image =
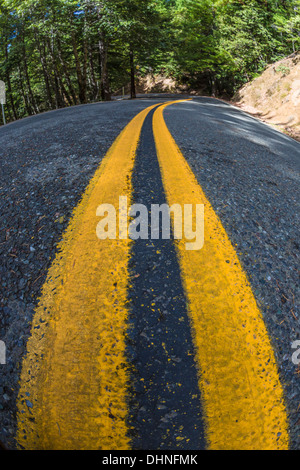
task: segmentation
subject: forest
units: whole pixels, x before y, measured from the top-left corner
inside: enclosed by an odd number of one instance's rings
[[[266,66],[298,50],[300,42],[300,0],[66,0],[0,0],[0,79],[6,84],[6,100],[5,113],[7,122],[45,111],[102,100],[108,101],[124,87],[128,87],[131,98],[136,98],[136,84],[139,77],[149,74],[163,74],[191,87],[204,86],[207,94],[215,96],[231,96],[242,85],[262,72]]]

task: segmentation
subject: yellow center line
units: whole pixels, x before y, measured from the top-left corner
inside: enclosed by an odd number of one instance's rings
[[[263,319],[237,255],[220,221],[171,135],[164,121],[163,111],[167,104],[157,109],[154,114],[153,127],[158,157],[168,204],[204,204],[205,216],[205,239],[203,248],[199,250],[186,250],[185,240],[177,240],[176,244],[184,288],[187,296],[188,308],[199,367],[199,386],[202,394],[208,445],[209,449],[287,449],[289,444],[287,416],[283,398],[283,392],[271,343]]]
[[[60,245],[58,254],[50,268],[33,321],[32,334],[29,340],[20,378],[20,389],[17,403],[18,417],[17,442],[25,449],[65,450],[104,449],[127,450],[130,446],[126,427],[127,405],[126,401],[128,381],[125,353],[125,337],[128,313],[127,304],[128,265],[130,246],[129,239],[104,240],[99,240],[96,235],[96,227],[99,220],[96,216],[97,207],[102,204],[112,204],[115,208],[119,207],[119,196],[127,196],[130,203],[132,190],[131,177],[142,126],[145,118],[154,105],[141,112],[127,126],[114,143],[97,170],[74,213]]]

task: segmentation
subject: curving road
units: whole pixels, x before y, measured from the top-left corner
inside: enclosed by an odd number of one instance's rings
[[[235,108],[215,99],[176,97],[159,95],[109,103],[98,103],[45,113],[0,128],[1,178],[0,287],[1,291],[0,336],[6,347],[6,364],[0,364],[0,440],[9,448],[72,448],[174,450],[217,448],[300,448],[299,404],[300,390],[298,365],[292,361],[293,342],[300,339],[299,316],[299,191],[300,144]],[[128,245],[108,245],[105,249],[83,237],[83,221],[94,236],[97,220],[92,202],[103,203],[118,199],[120,194],[127,194],[133,202],[148,206],[179,200],[188,203],[195,197],[205,205],[205,243],[200,258],[189,256],[172,240],[139,240]],[[110,267],[120,266],[111,279],[106,275]],[[158,105],[181,99],[185,100],[161,109]],[[123,129],[123,140],[108,152]],[[104,305],[107,316],[100,314],[99,302]],[[64,259],[71,263],[74,275],[66,267]],[[60,282],[49,284],[49,274]],[[89,267],[91,258],[95,264],[92,272]]]

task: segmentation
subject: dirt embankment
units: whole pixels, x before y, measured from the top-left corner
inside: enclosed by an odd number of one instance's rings
[[[233,103],[245,111],[261,119],[266,122],[275,126],[295,139],[300,141],[300,51],[288,57],[270,65],[266,69],[259,77],[248,83],[238,91],[233,99]]]
[[[248,113],[272,125],[281,131],[300,141],[300,51],[268,66],[264,72],[257,78],[243,86],[235,95],[232,99],[224,97],[219,98],[234,105],[242,109]],[[145,76],[139,76],[136,82],[136,92],[140,94],[155,93],[162,93],[185,94],[197,96],[210,96],[207,89],[207,83],[204,78],[202,83],[195,89],[188,84],[181,83],[170,77],[158,74],[156,75],[149,74]],[[124,88],[117,91],[115,95],[121,94],[123,91],[125,95],[130,94],[130,84],[127,84]]]
[[[178,81],[174,78],[166,76],[162,74],[150,74],[150,73],[144,76],[139,76],[136,80],[136,93],[140,94],[157,93],[187,94],[191,95],[200,96],[204,95],[207,96],[207,86],[206,82],[200,83],[196,90],[187,83],[182,83]],[[130,94],[130,82],[123,87],[115,91],[113,95],[115,96],[119,95],[123,93],[126,95]]]

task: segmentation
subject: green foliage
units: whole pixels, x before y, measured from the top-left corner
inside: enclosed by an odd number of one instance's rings
[[[76,104],[110,98],[111,93],[134,81],[136,74],[161,73],[173,76],[196,87],[201,86],[207,93],[220,94],[232,94],[240,85],[256,76],[264,69],[266,65],[298,50],[300,45],[300,0],[63,0],[0,0],[0,79],[7,84],[7,121],[43,111]]]
[[[290,73],[290,68],[282,64],[283,65],[280,65],[274,70],[278,73],[283,73],[281,74],[286,75]]]

